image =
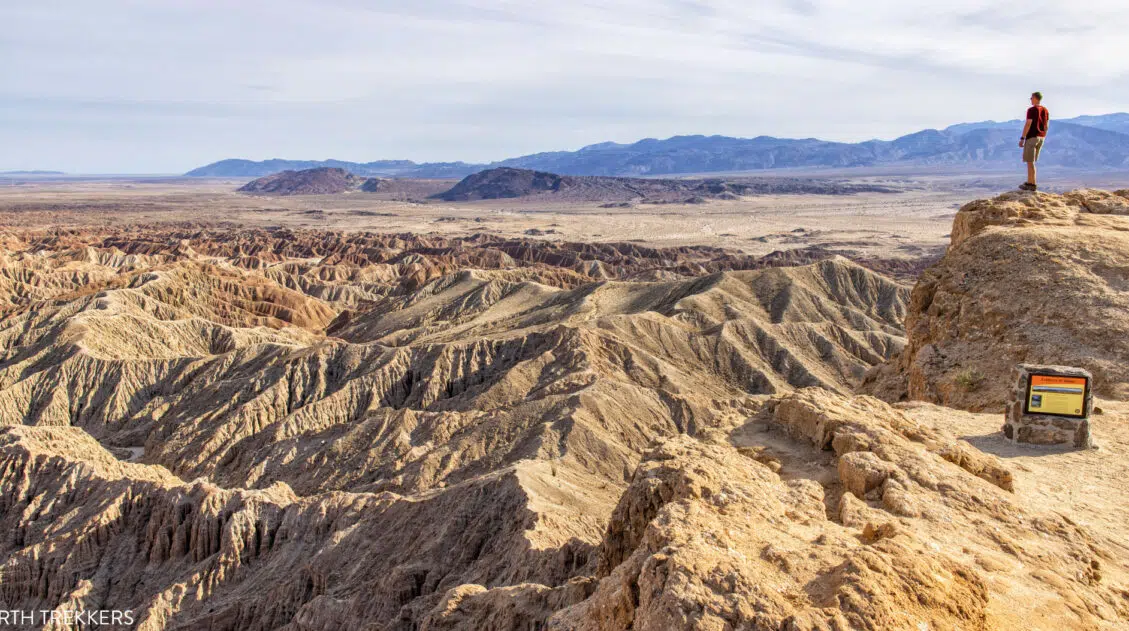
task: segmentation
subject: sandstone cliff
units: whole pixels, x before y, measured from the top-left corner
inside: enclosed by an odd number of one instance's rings
[[[990,200],[975,201],[960,209],[954,222],[951,247],[941,261],[923,274],[912,293],[906,319],[908,345],[896,360],[870,374],[862,389],[893,401],[904,398],[927,400],[965,409],[1002,410],[1013,366],[1019,362],[1081,366],[1093,371],[1097,394],[1122,397],[1129,393],[1129,216],[1129,190],[1116,193],[1081,189],[1064,195],[1009,193]]]

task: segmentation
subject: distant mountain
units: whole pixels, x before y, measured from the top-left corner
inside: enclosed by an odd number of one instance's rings
[[[240,192],[277,195],[303,195],[336,194],[356,190],[378,191],[381,180],[377,178],[365,179],[338,167],[320,167],[306,170],[288,170],[262,177],[252,181],[238,189]]]
[[[448,191],[435,195],[434,198],[449,201],[471,201],[487,199],[502,199],[515,198],[544,193],[560,192],[564,188],[572,188],[576,178],[545,172],[508,168],[498,168],[483,171],[470,175],[465,178]]]
[[[1018,160],[1017,140],[1022,128],[1022,120],[1000,122],[991,121],[957,124],[942,130],[925,130],[890,141],[873,140],[860,143],[841,143],[810,139],[784,139],[765,136],[749,139],[715,136],[678,136],[663,140],[646,139],[630,144],[603,142],[574,151],[539,153],[489,164],[447,163],[418,164],[404,159],[357,163],[333,160],[319,161],[268,160],[261,162],[225,160],[188,172],[188,176],[256,177],[281,171],[325,167],[343,168],[357,175],[408,178],[459,178],[491,168],[508,167],[566,175],[621,176],[645,176],[721,172],[756,171],[794,167],[858,167],[892,165],[954,165],[987,166],[1010,164]],[[1129,168],[1129,113],[1052,120],[1050,140],[1042,160],[1045,165],[1092,169]]]
[[[429,179],[398,179],[358,176],[339,167],[317,167],[311,169],[283,171],[258,178],[247,183],[238,189],[239,192],[260,195],[324,195],[346,193],[363,193],[378,194],[384,199],[403,201],[421,201],[451,187],[449,181]]]
[[[574,175],[655,175],[766,170],[785,167],[859,167],[889,165],[985,165],[1012,163],[1019,159],[1017,141],[1023,126],[1004,123],[971,127],[967,131],[925,130],[890,141],[870,141],[854,144],[827,142],[814,139],[795,140],[764,137],[741,139],[725,137],[684,136],[661,140],[648,139],[629,145],[605,143],[570,153],[545,153],[502,161],[499,165]],[[1046,165],[1086,168],[1129,168],[1129,135],[1060,121],[1052,123],[1052,138],[1043,159]]]
[[[1081,116],[1070,119],[1064,119],[1064,122],[1090,127],[1098,128],[1125,134],[1129,134],[1129,113],[1119,113],[1099,116]]]
[[[258,162],[240,159],[227,159],[192,170],[184,175],[192,177],[260,177],[284,171],[299,171],[317,168],[339,168],[360,176],[431,178],[460,178],[485,168],[481,165],[473,165],[460,162],[420,164],[406,160],[385,160],[363,163],[334,160],[313,161],[272,159]]]
[[[877,164],[958,165],[981,164],[985,165],[1014,163],[1018,160],[1017,142],[1023,126],[1002,123],[989,126],[976,127],[964,132],[928,130],[900,138],[891,142],[876,142],[872,144]],[[1048,147],[1040,161],[1041,165],[1092,169],[1129,167],[1129,135],[1060,121],[1052,122]]]
[[[539,196],[550,196],[559,201],[590,201],[656,203],[701,203],[709,199],[736,199],[742,196],[761,194],[821,194],[836,195],[866,192],[897,192],[891,188],[872,185],[859,185],[800,178],[745,178],[675,179],[560,175],[552,173],[507,167],[499,167],[472,174],[447,191],[432,197],[448,201],[469,201]]]
[[[874,162],[873,153],[861,145],[827,142],[814,139],[796,140],[767,137],[744,139],[716,136],[678,136],[665,140],[647,139],[628,145],[607,143],[586,147],[576,152],[539,154],[501,161],[497,166],[544,170],[565,174],[581,175],[630,176],[760,170],[787,167],[857,166]]]
[[[1082,116],[1065,119],[1052,119],[1052,125],[1063,123],[1078,125],[1106,130],[1129,135],[1129,113],[1116,113],[1107,115],[1093,116]],[[1016,119],[1004,122],[988,121],[973,123],[964,123],[950,126],[944,130],[958,133],[966,133],[973,130],[984,129],[1015,130],[1017,133],[1022,131],[1024,120]]]
[[[65,173],[61,171],[37,170],[15,170],[11,171],[0,171],[0,176],[50,176],[65,175]]]

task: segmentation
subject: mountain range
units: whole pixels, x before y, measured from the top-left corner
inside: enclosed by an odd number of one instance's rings
[[[418,163],[406,160],[384,160],[362,163],[333,160],[264,160],[227,159],[192,170],[185,175],[199,177],[259,177],[283,171],[327,167],[343,168],[359,176],[434,178],[459,178],[491,168],[508,167],[546,171],[563,175],[642,176],[765,170],[783,168],[961,165],[989,167],[1018,161],[1017,141],[1023,120],[1001,122],[989,121],[953,125],[942,130],[924,130],[889,141],[873,140],[857,143],[842,143],[814,139],[789,139],[764,136],[749,139],[720,136],[677,136],[663,140],[650,138],[627,144],[604,142],[573,151],[544,152],[482,165],[462,162]],[[1051,138],[1041,161],[1042,165],[1087,169],[1129,168],[1129,113],[1051,120]]]

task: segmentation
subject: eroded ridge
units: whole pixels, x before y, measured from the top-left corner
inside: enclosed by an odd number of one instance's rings
[[[1129,454],[1121,405],[1114,401],[1094,432],[1105,450],[1024,460],[989,440],[1001,420],[924,404],[891,404],[849,392],[868,374],[889,376],[909,356],[902,321],[915,323],[908,288],[848,259],[805,252],[759,260],[716,249],[421,236],[168,227],[134,234],[119,230],[4,233],[0,293],[0,601],[7,609],[130,609],[142,629],[800,629],[1117,629],[1129,615],[1126,537],[1114,528],[1120,509],[1102,505],[1082,517],[1046,488],[1049,477],[1101,470],[1103,455]],[[952,256],[1002,227],[955,229]],[[1091,479],[1094,494],[1120,498],[1117,473]],[[1086,218],[1063,201],[1066,220],[1113,229],[1117,217]],[[982,434],[958,437],[954,423]]]

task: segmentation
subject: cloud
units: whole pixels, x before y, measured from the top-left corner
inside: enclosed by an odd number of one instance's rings
[[[1129,62],[1121,26],[1129,22],[1129,6],[1122,1],[962,0],[930,4],[888,0],[575,0],[557,3],[528,0],[244,0],[171,0],[166,2],[57,0],[0,6],[0,53],[15,62],[0,66],[0,168],[60,168],[76,171],[180,171],[223,157],[336,157],[344,159],[490,160],[536,151],[571,148],[606,140],[624,141],[686,133],[820,137],[846,141],[891,136],[965,120],[1015,118],[1031,89],[1042,89],[1056,116],[1114,111],[1129,101]]]

